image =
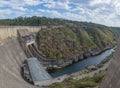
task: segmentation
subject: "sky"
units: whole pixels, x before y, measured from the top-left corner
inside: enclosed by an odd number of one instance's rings
[[[115,26],[120,27],[120,0],[0,0],[0,19],[2,19],[13,18],[21,16],[25,17],[34,16],[42,16],[54,18],[62,18],[70,20],[79,21],[83,21],[92,22],[109,26]]]

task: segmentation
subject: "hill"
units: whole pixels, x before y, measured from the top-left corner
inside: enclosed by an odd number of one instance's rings
[[[104,28],[97,27],[91,26],[87,26],[84,28],[79,26],[77,27],[72,26],[68,26],[66,27],[58,28],[54,28],[50,30],[41,30],[38,34],[38,38],[37,36],[39,48],[46,56],[55,58],[56,59],[67,57],[70,57],[82,53],[86,56],[88,55],[84,53],[93,54],[99,52],[103,50],[111,47],[115,45],[116,44],[116,40],[118,36],[118,33],[106,27]]]
[[[54,18],[55,19],[43,17],[38,17],[34,16],[32,17],[20,17],[13,19],[8,19],[0,20],[0,25],[7,25],[12,26],[10,25],[23,26],[45,26],[45,28],[38,33],[37,37],[37,41],[39,49],[44,54],[48,57],[56,59],[60,65],[64,66],[69,64],[73,62],[74,61],[80,60],[84,58],[89,56],[98,54],[103,51],[112,47],[116,45],[116,41],[119,36],[118,28],[109,27],[102,25],[89,22],[80,22]],[[64,61],[64,65],[63,63]]]

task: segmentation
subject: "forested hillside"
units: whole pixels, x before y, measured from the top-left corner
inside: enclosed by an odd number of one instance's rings
[[[87,54],[91,54],[90,53],[94,55],[94,53],[99,52],[103,50],[111,47],[115,45],[116,43],[116,39],[118,38],[118,34],[117,32],[110,29],[106,27],[104,28],[100,28],[91,26],[87,26],[86,28],[78,27],[69,26],[61,28],[56,28],[49,30],[41,30],[38,34],[38,38],[37,36],[39,48],[46,56],[51,57],[58,59],[60,58],[69,57],[83,53],[84,54],[87,56]],[[92,27],[93,28],[89,28],[91,27]]]
[[[0,25],[3,26],[12,26],[10,25],[14,26],[12,25],[19,26],[39,26],[43,25],[47,26],[56,25],[64,24],[64,21],[60,21],[62,20],[56,18],[52,19],[51,18],[41,17],[34,16],[32,17],[20,17],[12,19],[6,19],[0,20]]]

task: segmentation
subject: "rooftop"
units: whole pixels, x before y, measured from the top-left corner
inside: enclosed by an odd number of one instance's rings
[[[29,68],[32,79],[34,83],[38,81],[43,81],[44,80],[51,79],[52,78],[42,66],[38,60],[36,59],[38,58],[28,58],[27,61]]]

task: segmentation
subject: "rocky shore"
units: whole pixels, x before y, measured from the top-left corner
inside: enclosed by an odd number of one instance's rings
[[[61,68],[72,64],[76,62],[87,58],[88,57],[97,55],[105,51],[106,50],[110,49],[114,47],[113,45],[109,45],[111,46],[101,47],[103,46],[99,47],[93,48],[86,51],[84,51],[74,56],[63,58],[65,59],[61,59],[57,61],[56,62],[56,68]]]

